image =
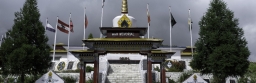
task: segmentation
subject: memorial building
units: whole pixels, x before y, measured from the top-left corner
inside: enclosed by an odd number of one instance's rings
[[[151,38],[143,38],[147,32],[148,27],[136,27],[136,19],[133,17],[128,15],[128,7],[127,0],[123,0],[122,3],[121,15],[117,16],[113,19],[113,27],[98,27],[103,36],[102,38],[82,39],[77,41],[83,41],[85,48],[81,46],[70,46],[68,51],[66,45],[62,43],[57,43],[53,63],[52,70],[56,71],[71,70],[75,70],[80,69],[79,83],[85,83],[86,79],[85,66],[89,65],[94,67],[93,76],[92,77],[94,83],[152,83],[157,80],[155,76],[159,76],[159,81],[162,83],[166,83],[166,61],[171,60],[183,61],[185,65],[185,69],[190,70],[189,63],[192,57],[190,52],[191,47],[166,47],[162,46],[163,39]],[[160,67],[160,74],[155,73],[153,69],[156,65]],[[52,53],[55,51],[51,51]]]

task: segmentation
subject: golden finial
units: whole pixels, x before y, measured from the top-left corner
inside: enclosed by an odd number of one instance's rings
[[[52,72],[49,72],[48,75],[50,77],[52,77]]]
[[[127,0],[122,0],[122,13],[128,13],[128,9]]]
[[[194,80],[197,80],[197,76],[195,75],[193,76]]]

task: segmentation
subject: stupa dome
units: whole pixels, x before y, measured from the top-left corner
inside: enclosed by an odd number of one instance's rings
[[[127,0],[123,0],[122,3],[122,14],[120,16],[116,16],[113,20],[113,27],[124,27],[122,28],[136,27],[136,21],[134,17],[128,15],[128,9]]]

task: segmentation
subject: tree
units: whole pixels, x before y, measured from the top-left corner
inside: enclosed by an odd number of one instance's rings
[[[248,70],[245,76],[244,75],[244,79],[250,78],[251,83],[256,83],[256,63],[252,62],[251,62],[249,66]]]
[[[249,61],[247,60],[250,54],[250,53],[247,46],[247,42],[244,36],[243,37],[244,33],[242,28],[238,27],[238,19],[234,18],[234,13],[226,7],[226,3],[222,0],[212,0],[209,8],[199,23],[200,29],[199,33],[200,37],[196,42],[195,45],[197,47],[196,52],[197,52],[194,56],[190,64],[193,69],[198,70],[203,74],[209,74],[209,73],[213,74],[214,79],[219,83],[224,83],[226,78],[230,76],[243,76],[246,72],[249,65]]]
[[[5,75],[9,74],[16,75],[20,76],[21,80],[21,83],[24,83],[24,80],[25,74],[32,75],[40,75],[46,72],[47,70],[51,65],[50,51],[50,47],[47,43],[48,39],[45,35],[45,31],[44,27],[39,19],[40,17],[39,9],[37,7],[37,1],[35,0],[26,0],[24,4],[22,9],[20,9],[20,12],[16,12],[15,15],[14,24],[11,30],[8,31],[7,34],[6,38],[4,38],[5,41],[3,42],[1,47],[0,50],[1,50],[0,54],[2,58],[1,58],[4,63],[2,64],[3,66],[3,71]]]
[[[88,37],[88,39],[92,39],[93,37],[92,33],[90,33]]]

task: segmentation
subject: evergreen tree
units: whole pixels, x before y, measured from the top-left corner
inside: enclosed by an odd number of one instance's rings
[[[88,39],[92,39],[93,37],[92,33],[90,33],[88,37]]]
[[[24,4],[22,9],[18,12],[15,13],[14,25],[13,25],[12,29],[7,32],[7,36],[4,40],[0,49],[1,50],[0,54],[2,58],[1,58],[4,63],[2,64],[3,66],[3,73],[4,71],[6,76],[8,74],[17,75],[21,77],[21,82],[24,83],[24,80],[25,74],[34,75],[40,75],[46,72],[47,72],[47,70],[51,65],[50,51],[50,47],[47,43],[48,39],[45,35],[45,31],[44,27],[39,19],[40,17],[39,9],[37,7],[37,1],[35,0],[26,0]]]
[[[238,19],[234,18],[234,13],[226,7],[226,3],[222,0],[212,0],[210,4],[210,6],[206,13],[201,19],[199,23],[200,27],[200,31],[199,33],[200,37],[196,42],[195,46],[197,47],[196,49],[196,53],[193,58],[190,65],[193,69],[201,71],[201,73],[205,74],[209,74],[209,73],[213,74],[214,79],[219,83],[225,83],[225,79],[229,76],[243,76],[246,72],[249,65],[248,56],[249,58],[250,53],[247,46],[247,42],[244,36],[243,37],[244,33],[242,28],[238,27]]]

